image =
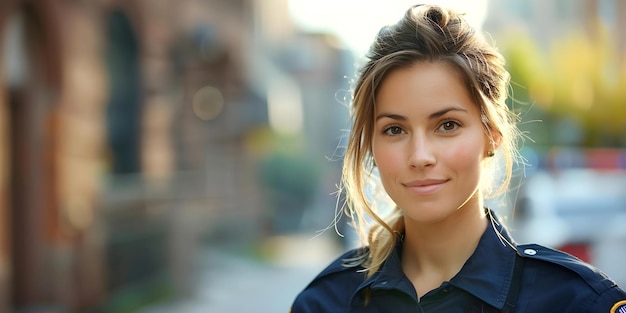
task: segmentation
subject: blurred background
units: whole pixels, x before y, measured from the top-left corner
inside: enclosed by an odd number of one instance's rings
[[[342,149],[349,126],[348,104],[355,73],[378,28],[399,18],[413,1],[333,0],[2,0],[0,12],[0,312],[287,312],[294,297],[331,259],[357,243],[344,218],[334,227]],[[506,57],[512,77],[510,106],[523,117],[520,126],[528,138],[520,143],[527,165],[518,167],[512,191],[491,205],[502,213],[519,242],[533,241],[564,249],[598,266],[626,286],[626,273],[622,266],[626,251],[626,0],[484,0],[474,1],[436,1],[466,12],[468,21],[490,36]]]

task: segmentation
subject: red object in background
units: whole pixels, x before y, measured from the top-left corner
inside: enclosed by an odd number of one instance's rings
[[[586,167],[599,170],[611,170],[624,169],[626,165],[625,161],[626,159],[626,152],[622,149],[591,149],[587,150],[585,158],[586,160]]]
[[[591,263],[591,259],[590,248],[588,244],[584,243],[571,243],[560,247],[559,250],[568,253],[577,257],[583,261],[588,262],[586,263]]]

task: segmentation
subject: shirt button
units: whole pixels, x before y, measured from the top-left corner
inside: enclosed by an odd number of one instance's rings
[[[523,254],[530,255],[532,256],[537,254],[537,251],[533,249],[526,249],[523,252],[525,253]]]

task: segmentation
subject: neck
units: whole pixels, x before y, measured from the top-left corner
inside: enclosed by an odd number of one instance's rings
[[[405,236],[402,255],[402,262],[403,270],[407,276],[413,283],[420,296],[427,291],[437,288],[442,282],[450,280],[462,267],[475,250],[482,235],[488,223],[480,199],[474,199],[477,201],[470,201],[460,208],[452,215],[441,221],[434,223],[424,224],[405,219]]]

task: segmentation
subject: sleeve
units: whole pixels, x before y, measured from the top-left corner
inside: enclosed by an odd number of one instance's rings
[[[626,313],[626,292],[619,287],[620,286],[615,285],[602,293],[597,297],[595,302],[593,302],[586,312],[593,313]]]
[[[357,267],[347,267],[343,265],[346,259],[354,258],[355,252],[360,250],[351,250],[335,260],[325,269],[303,290],[296,297],[289,312],[294,313],[337,313],[345,311],[345,307],[356,288],[363,282],[365,273],[360,273]]]

